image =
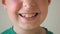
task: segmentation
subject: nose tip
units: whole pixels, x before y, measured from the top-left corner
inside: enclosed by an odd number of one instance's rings
[[[33,1],[24,1],[23,3],[23,7],[29,9],[35,8],[36,7],[36,3]]]

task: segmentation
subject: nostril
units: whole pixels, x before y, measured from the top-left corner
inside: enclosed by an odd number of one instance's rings
[[[24,5],[24,7],[29,7],[26,5]]]
[[[28,8],[29,6],[29,5],[25,3],[24,2],[23,7]]]

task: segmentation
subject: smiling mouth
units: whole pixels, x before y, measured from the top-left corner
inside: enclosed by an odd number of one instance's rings
[[[36,17],[39,13],[19,13],[19,16],[23,17],[28,18]]]

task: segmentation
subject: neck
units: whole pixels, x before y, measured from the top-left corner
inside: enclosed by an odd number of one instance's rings
[[[29,30],[25,30],[16,26],[13,27],[15,32],[18,34],[41,34],[42,29],[41,28],[40,26],[34,29]]]

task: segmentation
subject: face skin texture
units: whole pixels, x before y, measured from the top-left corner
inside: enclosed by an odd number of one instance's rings
[[[17,29],[30,30],[37,28],[39,28],[42,23],[45,19],[47,15],[48,11],[48,7],[50,3],[50,0],[2,0],[2,2],[3,6],[7,9],[8,15],[11,20],[14,24],[14,28]],[[20,13],[23,14],[33,14],[38,13],[37,17],[31,18],[26,18],[28,19],[23,18],[19,15]]]

